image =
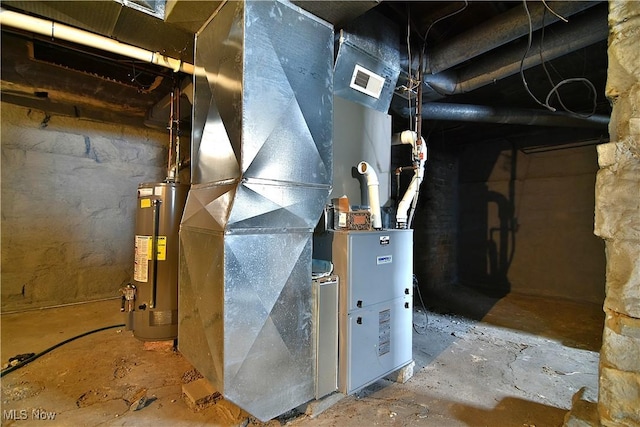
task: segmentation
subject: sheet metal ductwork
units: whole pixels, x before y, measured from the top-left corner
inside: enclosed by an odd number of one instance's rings
[[[385,17],[374,11],[369,11],[353,22],[345,29],[341,30],[336,42],[336,57],[334,71],[334,93],[338,96],[385,113],[388,111],[400,72],[399,63],[400,63],[399,32],[397,26]]]
[[[312,399],[314,395],[311,264],[312,231],[318,221],[330,191],[332,175],[332,90],[333,26],[291,4],[272,1],[226,2],[196,35],[194,107],[192,137],[192,184],[180,229],[179,348],[191,363],[228,399],[262,420],[268,420]]]

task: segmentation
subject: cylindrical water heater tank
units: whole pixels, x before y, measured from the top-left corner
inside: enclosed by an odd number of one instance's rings
[[[128,302],[127,319],[127,328],[133,330],[135,338],[146,341],[155,341],[176,339],[178,334],[178,287],[179,227],[189,187],[188,185],[170,182],[161,183],[144,183],[139,185],[138,190],[135,233],[134,280],[125,293]]]

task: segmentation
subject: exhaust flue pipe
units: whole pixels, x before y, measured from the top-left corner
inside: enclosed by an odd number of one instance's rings
[[[417,132],[412,131],[405,131],[400,134],[393,137],[392,142],[393,145],[404,144],[412,145],[414,175],[402,199],[398,205],[396,215],[396,228],[404,229],[405,228],[411,228],[411,224],[416,207],[420,189],[424,176],[424,168],[426,160],[426,144],[422,137],[418,138]]]
[[[359,173],[365,176],[367,182],[369,203],[373,228],[378,229],[382,229],[381,213],[379,195],[379,183],[377,175],[374,169],[366,162],[362,161],[356,166]]]

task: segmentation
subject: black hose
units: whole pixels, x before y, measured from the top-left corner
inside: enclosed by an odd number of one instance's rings
[[[43,351],[28,358],[13,366],[8,367],[0,372],[0,377],[4,377],[5,375],[18,369],[37,359],[42,356],[59,347],[70,342],[83,337],[91,334],[109,329],[121,327],[125,327],[125,324],[119,324],[100,328],[87,332],[81,334],[61,342]]]

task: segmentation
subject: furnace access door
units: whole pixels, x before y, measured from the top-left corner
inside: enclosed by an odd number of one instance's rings
[[[401,368],[412,361],[412,304],[413,238],[412,229],[402,230],[360,231],[335,231],[315,240],[318,256],[328,257],[327,250],[331,251],[330,258],[334,265],[334,272],[340,279],[339,314],[339,388],[342,393],[350,394]]]

